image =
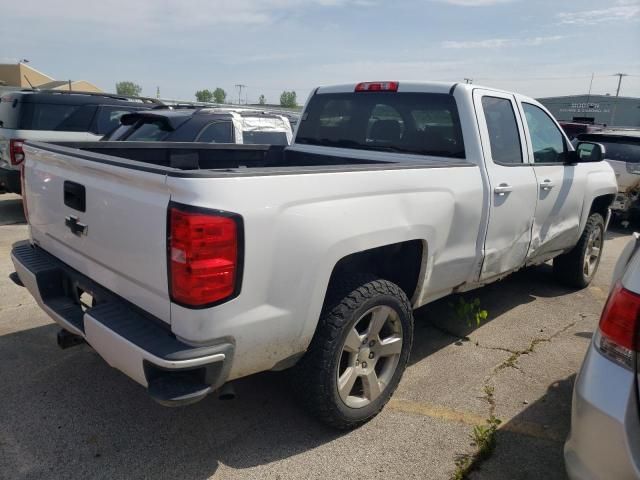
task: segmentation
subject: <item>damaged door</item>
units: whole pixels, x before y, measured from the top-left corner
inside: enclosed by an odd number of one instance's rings
[[[474,93],[474,104],[479,121],[479,128],[490,187],[490,207],[487,232],[484,247],[484,257],[480,280],[485,280],[518,268],[524,264],[529,246],[531,235],[531,229],[536,207],[537,191],[536,178],[528,159],[523,128],[513,96],[488,90],[476,89]]]
[[[568,141],[559,127],[549,114],[537,105],[523,101],[521,105],[525,123],[525,134],[530,148],[528,153],[538,183],[538,196],[530,248],[527,256],[531,259],[543,259],[548,258],[574,245],[578,237],[586,183],[585,164],[567,164]]]

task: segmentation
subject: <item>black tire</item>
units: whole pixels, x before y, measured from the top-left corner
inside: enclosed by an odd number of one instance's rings
[[[306,354],[293,370],[293,385],[303,405],[310,413],[329,426],[343,430],[352,429],[368,421],[380,412],[395,390],[407,365],[413,340],[413,313],[409,300],[401,289],[390,281],[378,279],[370,275],[354,274],[337,277],[330,286],[316,331]],[[366,337],[373,324],[373,312],[390,312],[383,324],[401,328],[395,338],[396,347],[402,349],[393,355],[393,371],[389,368],[387,381],[376,398],[366,405],[354,409],[342,399],[338,390],[338,376],[347,355],[348,359],[359,358],[370,343],[363,343],[359,353],[349,353],[344,351],[349,336],[361,322],[369,322],[368,328],[359,339],[371,342]],[[369,370],[376,369],[390,360],[381,353],[377,359],[369,361]],[[381,335],[373,334],[381,349],[384,342]],[[366,362],[361,360],[354,363],[360,367],[367,367]],[[377,356],[372,345],[370,355]],[[375,379],[382,378],[376,372]],[[348,396],[347,401],[356,397]]]
[[[594,213],[589,216],[584,230],[576,246],[570,251],[557,257],[553,261],[553,269],[554,273],[561,282],[568,286],[578,288],[584,288],[588,286],[593,279],[597,271],[602,254],[604,243],[604,218],[598,213]],[[585,266],[585,257],[590,254],[589,250],[590,246],[589,241],[598,229],[601,241],[598,255],[592,269],[587,274]]]

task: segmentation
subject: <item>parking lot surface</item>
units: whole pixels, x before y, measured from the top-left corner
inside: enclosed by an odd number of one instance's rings
[[[478,297],[489,319],[477,328],[455,318],[449,297],[416,311],[416,332],[411,362],[392,401],[375,420],[348,434],[327,429],[304,414],[290,394],[287,373],[265,373],[236,382],[237,399],[223,402],[212,396],[190,407],[167,409],[154,403],[142,388],[103,362],[87,345],[62,351],[56,344],[57,327],[42,313],[26,290],[14,284],[8,276],[14,271],[9,256],[12,243],[28,237],[19,196],[0,194],[0,418],[0,478],[15,479],[48,478],[259,479],[358,478],[449,479],[455,472],[457,459],[474,451],[470,436],[472,429],[493,414],[501,420],[495,450],[470,476],[475,479],[565,479],[561,447],[569,429],[572,385],[606,299],[614,263],[631,231],[610,230],[599,272],[590,288],[577,292],[556,284],[549,265],[527,269],[497,283],[465,295],[467,301]]]

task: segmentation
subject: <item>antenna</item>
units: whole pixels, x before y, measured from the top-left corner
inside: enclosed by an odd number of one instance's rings
[[[30,85],[33,90],[36,90],[36,86],[35,88],[28,78],[26,74],[23,75],[28,84]]]

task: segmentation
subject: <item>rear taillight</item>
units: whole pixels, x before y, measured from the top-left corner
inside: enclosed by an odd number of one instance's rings
[[[171,204],[169,208],[169,220],[168,257],[170,276],[169,286],[172,301],[187,307],[202,307],[211,306],[233,298],[239,293],[241,275],[242,235],[242,221],[240,216],[217,211]]]
[[[9,151],[10,161],[11,165],[18,166],[23,162],[25,158],[23,148],[24,140],[20,139],[11,139],[9,145]]]
[[[600,321],[595,343],[597,347],[602,353],[613,361],[628,368],[633,368],[634,357],[638,347],[638,333],[640,309],[640,296],[623,288],[619,282],[613,289],[605,305]]]
[[[396,92],[398,89],[399,83],[395,81],[391,81],[389,82],[364,82],[357,84],[355,88],[355,92],[376,92],[385,91]]]

